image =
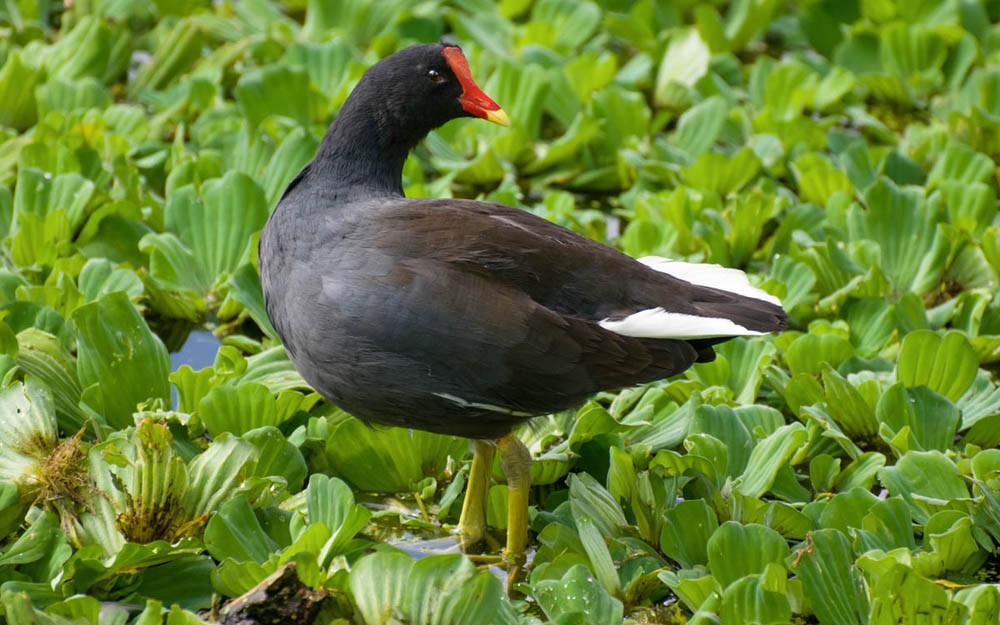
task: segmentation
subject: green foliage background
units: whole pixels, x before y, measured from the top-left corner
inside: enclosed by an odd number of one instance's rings
[[[1000,7],[998,0],[731,0],[271,1],[0,0],[0,535],[0,611],[10,623],[191,624],[290,562],[304,583],[330,593],[318,620],[324,623],[872,623],[1000,623],[1000,400],[996,372],[1000,354],[1000,226],[997,221],[1000,144]],[[478,82],[511,115],[510,129],[464,119],[434,132],[405,165],[408,195],[481,197],[521,207],[637,256],[654,254],[739,267],[784,302],[793,326],[781,336],[730,341],[716,361],[659,384],[598,397],[574,414],[552,415],[521,433],[534,452],[533,562],[521,599],[509,600],[493,572],[458,554],[410,556],[457,517],[469,459],[466,441],[403,430],[371,430],[322,401],[295,373],[266,321],[255,266],[256,236],[285,185],[311,157],[327,125],[365,68],[400,47],[446,37],[462,44]],[[169,357],[198,326],[223,336],[211,367],[172,366]],[[504,530],[505,486],[490,491],[491,526]]]

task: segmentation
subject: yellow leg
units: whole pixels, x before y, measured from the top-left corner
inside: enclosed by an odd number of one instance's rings
[[[457,530],[459,543],[463,550],[467,550],[482,540],[485,535],[486,527],[486,509],[490,478],[496,448],[491,443],[474,439],[473,444],[474,455],[471,466],[462,510]]]
[[[507,480],[508,490],[508,514],[507,543],[505,554],[508,565],[507,589],[509,594],[521,575],[526,559],[526,550],[528,538],[528,499],[531,481],[531,456],[529,451],[519,439],[512,434],[508,434],[495,441],[502,455],[502,466]]]

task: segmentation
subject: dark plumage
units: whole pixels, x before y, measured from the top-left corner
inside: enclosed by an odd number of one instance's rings
[[[261,278],[269,315],[298,370],[309,383],[332,402],[363,420],[479,439],[499,438],[530,417],[578,405],[597,392],[665,378],[713,356],[710,346],[735,334],[763,333],[782,329],[786,316],[779,306],[748,286],[728,293],[730,274],[718,287],[692,284],[523,211],[494,203],[453,199],[406,199],[401,190],[401,169],[409,151],[432,129],[456,117],[476,116],[506,124],[506,115],[474,85],[458,48],[436,44],[411,47],[389,57],[369,69],[345,103],[311,163],[290,184],[261,235],[259,255]],[[669,338],[673,320],[697,326],[679,338]],[[614,324],[651,308],[647,321]],[[740,331],[714,334],[716,328],[740,327]],[[647,325],[656,325],[655,337],[649,336]]]

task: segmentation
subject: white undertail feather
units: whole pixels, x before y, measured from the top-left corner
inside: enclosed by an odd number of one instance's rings
[[[728,319],[715,317],[705,317],[667,311],[660,307],[638,311],[620,320],[605,319],[599,323],[603,328],[621,335],[642,338],[673,339],[691,339],[762,335],[767,333],[748,329]],[[739,270],[712,264],[697,264],[650,256],[638,260],[656,270],[697,285],[706,286],[781,306],[780,299],[750,284],[745,273]]]
[[[691,263],[655,256],[648,256],[637,260],[653,269],[697,285],[705,286],[769,302],[781,306],[780,299],[750,284],[746,274],[740,270],[715,264],[707,264]]]
[[[674,339],[691,339],[739,336],[756,336],[766,334],[765,332],[754,331],[739,325],[728,319],[669,312],[660,307],[636,312],[618,321],[606,319],[599,322],[601,327],[621,335],[639,338]]]

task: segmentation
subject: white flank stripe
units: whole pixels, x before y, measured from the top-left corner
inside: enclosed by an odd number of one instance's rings
[[[750,284],[745,273],[737,269],[728,268],[715,264],[707,264],[689,263],[656,256],[648,256],[637,260],[653,269],[697,285],[710,287],[751,298],[765,301],[781,306],[780,299]],[[718,336],[727,336],[723,334]]]
[[[433,395],[454,403],[462,407],[480,409],[518,417],[531,417],[536,415],[529,413],[506,408],[490,404],[475,402],[470,402],[460,397],[446,393],[435,392]]]
[[[755,336],[768,334],[764,332],[754,331],[739,325],[728,319],[711,317],[704,317],[666,311],[662,308],[655,308],[636,312],[618,321],[605,319],[598,324],[605,329],[621,335],[639,338],[672,339],[691,339],[739,336]]]

